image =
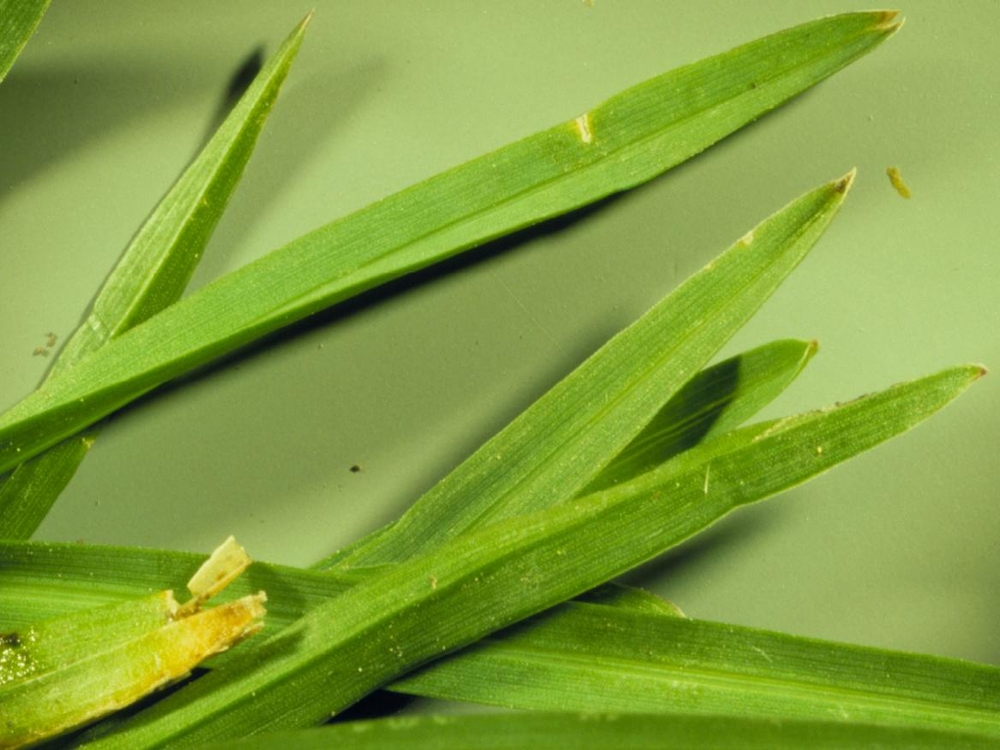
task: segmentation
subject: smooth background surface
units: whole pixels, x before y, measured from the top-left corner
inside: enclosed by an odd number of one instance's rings
[[[234,532],[256,558],[305,565],[396,516],[418,495],[610,336],[760,220],[798,194],[857,165],[859,179],[841,216],[813,255],[726,350],[729,354],[776,337],[818,338],[822,349],[803,376],[766,416],[817,407],[967,360],[1000,367],[997,237],[1000,3],[990,1],[942,3],[914,0],[904,5],[906,27],[882,48],[805,96],[687,164],[572,226],[374,297],[128,409],[108,427],[38,537],[207,550]],[[195,288],[318,225],[449,166],[584,111],[629,84],[818,15],[855,9],[845,2],[670,3],[558,0],[492,3],[444,2],[172,3],[75,1],[55,4],[0,91],[0,300],[0,406],[12,403],[35,386],[49,362],[31,354],[50,330],[65,340],[135,229],[202,142],[232,73],[258,44],[270,50],[314,4],[317,16],[248,171],[194,281]],[[924,427],[806,486],[734,516],[630,578],[673,599],[690,615],[798,633],[1000,663],[1000,489],[1000,375],[993,375]],[[914,194],[901,200],[884,177],[887,165],[898,165]]]

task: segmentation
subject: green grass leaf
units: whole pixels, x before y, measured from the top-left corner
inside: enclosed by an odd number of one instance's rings
[[[530,515],[508,519],[460,537],[427,554],[373,576],[317,608],[251,652],[236,654],[229,662],[123,723],[120,731],[95,743],[95,747],[146,748],[177,742],[215,741],[256,732],[316,724],[413,668],[572,597],[652,557],[735,509],[796,485],[918,423],[950,401],[982,375],[982,368],[966,365],[901,385],[835,408],[753,426],[713,439],[631,482]]]
[[[431,549],[463,533],[500,519],[556,505],[577,495],[635,439],[644,440],[639,430],[651,423],[658,432],[657,413],[714,354],[744,324],[810,250],[842,205],[853,174],[809,192],[767,219],[605,345],[429,491],[386,532],[339,562],[340,568],[397,562]],[[625,476],[634,469],[634,446],[622,465],[610,469]],[[649,457],[640,453],[638,468],[643,468]]]
[[[660,76],[619,94],[590,112],[439,175],[319,229],[221,279],[129,331],[65,375],[51,381],[0,418],[0,471],[5,471],[164,382],[292,322],[356,294],[474,246],[644,182],[697,153],[870,51],[899,27],[895,12],[873,12],[841,15],[804,24]]]
[[[291,33],[231,111],[217,131],[147,219],[96,296],[90,312],[58,356],[43,386],[68,375],[77,365],[119,335],[180,299],[238,182],[302,41],[308,17]],[[54,445],[51,449],[0,477],[0,538],[16,539],[30,537],[82,462],[97,436],[96,427]]]
[[[596,491],[631,479],[707,438],[738,426],[780,394],[799,374],[817,350],[816,342],[781,340],[737,355],[699,372],[668,401],[651,421],[581,493]],[[379,537],[390,538],[393,522],[315,564],[313,570],[332,570],[359,551],[379,544]]]
[[[569,602],[525,623],[493,635],[394,683],[391,689],[415,695],[544,711],[599,711],[630,713],[674,712],[745,717],[884,723],[987,733],[1000,738],[1000,667],[821,641],[738,626],[673,617],[633,609]]]
[[[860,724],[853,725],[798,721],[775,722],[744,718],[673,715],[634,715],[534,713],[530,714],[395,718],[347,723],[321,729],[270,734],[211,746],[220,750],[275,750],[282,748],[317,750],[340,747],[362,750],[564,750],[569,747],[578,750],[743,750],[906,750],[977,750],[995,747],[994,740],[958,732],[944,732]]]
[[[595,478],[582,492],[589,493],[628,481],[654,468],[665,461],[707,439],[738,427],[778,396],[794,381],[817,350],[817,343],[782,339],[727,359],[700,372],[683,386],[660,410],[652,420]]]
[[[39,24],[50,3],[50,0],[0,0],[0,83],[4,80],[14,62]]]

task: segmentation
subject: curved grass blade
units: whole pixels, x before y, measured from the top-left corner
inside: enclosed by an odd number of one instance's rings
[[[0,0],[0,83],[4,80],[11,67],[40,22],[49,5],[51,0]]]
[[[749,718],[691,716],[683,715],[630,715],[550,713],[393,718],[347,723],[321,729],[269,734],[211,746],[220,750],[273,750],[293,747],[299,750],[326,750],[343,746],[361,750],[559,750],[570,748],[577,750],[733,750],[897,750],[984,750],[995,747],[992,739],[956,732],[934,731],[860,724],[856,725],[799,721],[775,722]]]
[[[869,52],[899,27],[895,12],[871,12],[836,16],[804,24],[655,78],[619,94],[588,113],[438,175],[313,232],[200,290],[120,337],[66,376],[54,380],[0,417],[0,471],[5,471],[166,381],[334,303],[492,239],[587,204],[655,177]]]
[[[882,723],[1000,735],[1000,667],[821,641],[727,624],[690,620],[623,608],[568,602],[530,621],[491,636],[392,684],[392,690],[422,696],[483,703],[519,709],[637,713],[676,712],[746,717]]]
[[[339,562],[341,568],[401,561],[496,520],[558,504],[576,496],[654,419],[662,407],[752,315],[806,255],[841,207],[854,173],[805,194],[769,218],[602,347],[422,497],[387,532]]]
[[[182,295],[239,180],[303,38],[308,17],[288,36],[207,144],[149,216],[98,293],[88,315],[60,353],[43,385],[65,376],[81,362],[117,336],[178,300]],[[29,538],[71,478],[96,438],[98,429],[92,428],[59,444],[0,478],[0,538]]]
[[[172,743],[213,742],[246,734],[315,724],[416,667],[587,590],[662,552],[736,508],[794,486],[911,427],[945,405],[983,374],[979,366],[964,366],[898,386],[839,407],[743,429],[712,440],[625,485],[526,516],[509,519],[457,539],[361,583],[314,610],[252,652],[234,655],[233,660],[121,724],[120,731],[94,742],[94,747],[150,748]],[[710,490],[703,481],[710,462],[714,479]]]

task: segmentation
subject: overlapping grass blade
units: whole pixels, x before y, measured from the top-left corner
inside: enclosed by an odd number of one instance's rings
[[[4,80],[14,62],[39,24],[50,3],[50,0],[0,0],[0,83]]]
[[[796,721],[776,722],[750,718],[692,716],[684,715],[632,715],[540,713],[393,718],[346,723],[326,728],[269,734],[210,746],[219,750],[277,750],[294,747],[298,750],[325,750],[344,746],[356,750],[565,750],[570,747],[576,750],[735,750],[885,750],[984,750],[995,747],[993,739],[958,732],[934,731],[887,726]]]
[[[1000,669],[990,666],[827,642],[725,624],[686,620],[666,601],[632,588],[608,585],[583,595],[588,603],[565,603],[514,627],[492,635],[391,684],[389,690],[422,696],[492,704],[521,709],[645,713],[682,711],[686,713],[889,723],[1000,734]],[[0,621],[0,631],[9,631],[52,614],[22,593],[40,588],[48,605],[50,595],[62,614],[78,606],[95,606],[152,589],[172,587],[202,559],[185,553],[18,543],[0,547],[0,614],[15,614]],[[298,569],[256,565],[249,570],[253,583],[235,584],[232,593],[241,597],[261,586],[281,585],[270,597],[267,631],[274,632],[345,588],[325,585],[331,579]]]
[[[308,18],[294,30],[263,69],[210,140],[147,219],[96,296],[91,311],[57,357],[45,383],[67,376],[72,368],[126,330],[138,324],[178,300],[187,285],[243,171],[302,40]],[[97,436],[95,427],[58,444],[0,478],[0,538],[29,538],[73,475]]]
[[[909,428],[941,408],[982,375],[981,367],[964,365],[834,408],[745,428],[711,440],[631,482],[530,515],[508,519],[464,536],[356,585],[342,595],[318,607],[252,652],[246,652],[125,722],[120,732],[97,741],[95,747],[148,748],[166,744],[216,741],[256,732],[315,724],[417,666],[572,597],[652,557],[738,507],[792,487]]]
[[[800,373],[817,349],[816,342],[781,340],[742,353],[699,372],[678,391],[643,430],[582,492],[596,491],[630,479],[707,438],[738,426],[780,394]],[[360,550],[378,543],[378,537],[390,534],[393,523],[314,564],[314,570],[331,570]]]
[[[341,568],[401,561],[496,520],[554,505],[576,496],[652,421],[663,406],[753,314],[804,257],[840,208],[854,174],[812,190],[769,218],[610,341],[483,446],[412,506],[388,531],[339,562]],[[628,457],[620,469],[624,477],[634,468]],[[643,468],[648,457],[639,453],[638,467]]]
[[[0,417],[0,471],[7,470],[167,380],[327,306],[469,248],[651,179],[867,53],[899,28],[895,12],[845,14],[807,23],[674,71],[623,92],[588,113],[444,173],[317,230],[206,287],[136,327],[90,357],[84,365],[51,382]]]
[[[683,386],[661,409],[649,424],[595,478],[582,492],[589,493],[631,480],[710,437],[718,435],[738,427],[778,396],[799,374],[817,350],[816,342],[783,340],[770,343],[727,359],[700,372]]]
[[[946,728],[1000,735],[1000,667],[828,642],[719,623],[697,621],[616,607],[569,602],[534,619],[485,639],[393,684],[392,690],[424,696],[499,705],[519,709],[640,713],[669,712],[901,724],[909,727]]]

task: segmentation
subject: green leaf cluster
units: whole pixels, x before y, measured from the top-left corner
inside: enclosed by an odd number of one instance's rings
[[[481,747],[989,747],[1000,738],[1000,668],[838,644],[684,618],[673,605],[611,581],[734,511],[799,484],[925,420],[983,375],[979,365],[958,366],[831,408],[763,422],[749,421],[794,381],[817,349],[814,342],[777,340],[712,365],[713,357],[807,255],[837,215],[855,178],[853,172],[809,191],[767,218],[594,354],[418,500],[400,519],[306,569],[256,563],[219,598],[234,603],[266,590],[269,610],[262,634],[203,663],[207,673],[133,712],[106,719],[73,739],[94,747],[231,746]],[[183,584],[202,557],[175,551],[51,544],[29,539],[94,442],[102,418],[162,384],[313,313],[408,273],[650,180],[865,55],[899,28],[894,12],[837,15],[797,26],[639,84],[575,118],[468,162],[305,235],[185,298],[181,296],[237,183],[304,36],[308,17],[287,38],[139,231],[42,385],[0,420],[0,609],[0,747],[65,731],[94,718],[84,704],[128,679],[130,663],[157,661],[177,644],[143,641],[148,613],[158,623],[163,592]],[[353,722],[303,733],[379,689],[532,711],[439,720]],[[0,80],[40,20],[47,3],[0,3]],[[77,659],[84,638],[123,645],[125,665]],[[43,696],[68,695],[57,720]],[[26,727],[24,705],[39,709]]]

